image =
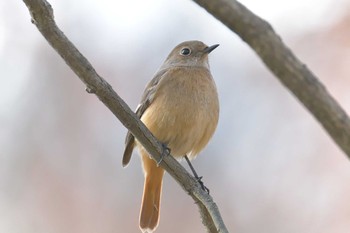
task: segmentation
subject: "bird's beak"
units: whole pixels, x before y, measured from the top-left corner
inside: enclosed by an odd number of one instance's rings
[[[220,45],[218,44],[216,44],[209,47],[206,47],[203,52],[205,53],[209,53],[208,54]]]

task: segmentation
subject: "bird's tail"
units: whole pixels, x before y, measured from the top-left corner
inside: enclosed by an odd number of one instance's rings
[[[157,166],[156,162],[149,157],[147,153],[142,153],[142,159],[145,178],[143,194],[141,209],[140,214],[140,228],[143,233],[152,233],[157,227],[159,222],[160,210],[160,203],[162,186],[162,182],[164,173],[163,169]]]

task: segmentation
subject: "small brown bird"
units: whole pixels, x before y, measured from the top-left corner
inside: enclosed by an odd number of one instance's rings
[[[169,55],[154,77],[148,84],[143,94],[141,102],[137,108],[136,113],[141,120],[148,128],[158,140],[168,147],[175,158],[182,158],[187,155],[192,160],[205,147],[215,131],[218,122],[219,112],[219,104],[216,86],[209,69],[208,54],[215,49],[219,45],[214,45],[209,47],[200,41],[186,41],[176,46]],[[160,202],[163,176],[164,170],[158,166],[156,162],[152,160],[146,150],[137,142],[132,134],[129,131],[126,137],[126,146],[122,163],[124,167],[129,163],[134,146],[137,145],[141,156],[145,179],[141,210],[140,213],[140,228],[142,232],[152,233],[158,225],[159,221]]]

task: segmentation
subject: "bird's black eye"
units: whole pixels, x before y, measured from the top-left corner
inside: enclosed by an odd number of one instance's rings
[[[191,51],[189,48],[183,48],[180,52],[180,54],[186,56],[190,55]]]

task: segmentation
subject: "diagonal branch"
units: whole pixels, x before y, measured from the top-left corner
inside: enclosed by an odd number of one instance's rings
[[[274,31],[270,24],[257,16],[240,3],[235,0],[193,0],[197,3],[238,35],[255,50],[265,64],[285,86],[289,89],[320,123],[340,148],[350,157],[350,119],[346,113],[312,72],[295,56]]]
[[[32,17],[32,21],[44,37],[82,81],[87,86],[86,90],[90,93],[94,93],[111,111],[122,123],[125,127],[129,129],[132,133],[157,162],[159,161],[162,150],[162,146],[127,105],[104,79],[98,75],[87,59],[82,55],[57,26],[54,20],[52,7],[46,0],[23,0],[27,6]],[[199,208],[202,218],[203,223],[207,228],[209,232],[218,233],[224,233],[228,232],[221,217],[218,209],[212,198],[206,192],[202,190],[199,184],[172,156],[166,156],[160,165],[166,170],[195,201]]]

